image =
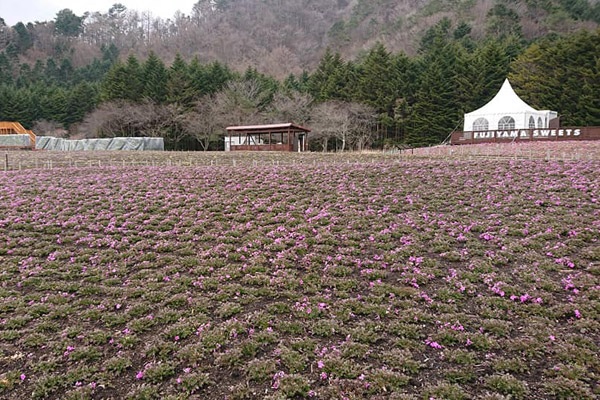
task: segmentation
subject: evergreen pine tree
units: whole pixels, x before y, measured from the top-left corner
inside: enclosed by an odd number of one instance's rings
[[[168,103],[176,103],[187,107],[191,106],[190,91],[191,82],[187,64],[185,62],[178,52],[168,72],[166,91],[166,99]]]
[[[67,119],[69,112],[68,96],[64,89],[57,87],[51,87],[46,90],[45,95],[40,100],[41,112],[42,118],[51,121],[55,121],[60,123],[67,127]]]
[[[83,121],[84,117],[94,109],[97,105],[97,99],[98,95],[95,87],[86,82],[81,82],[71,90],[68,96],[67,115],[65,119],[65,122],[67,126],[74,123]]]
[[[100,97],[102,101],[111,101],[125,98],[127,87],[128,74],[125,65],[118,61],[108,72],[105,76],[101,84]]]
[[[455,81],[455,67],[457,59],[457,47],[452,43],[448,43],[441,35],[436,38],[430,51],[423,60],[424,65],[420,80],[420,84],[416,96],[416,101],[413,107],[409,122],[408,141],[417,144],[436,144],[442,142],[458,125],[459,119]]]
[[[357,95],[358,99],[371,105],[376,108],[379,113],[383,113],[387,115],[392,115],[397,91],[397,82],[392,65],[391,55],[387,51],[382,43],[377,43],[368,53],[361,66],[362,68],[358,78],[358,91]]]
[[[162,103],[166,100],[167,88],[167,71],[163,62],[158,58],[154,52],[151,52],[143,67],[142,75],[143,91],[143,96],[157,103]]]
[[[13,121],[17,121],[27,128],[27,127],[31,127],[35,113],[34,111],[33,100],[28,90],[24,89],[18,89],[14,86],[10,86],[4,94],[3,117],[4,120]]]
[[[228,82],[234,78],[233,72],[226,66],[217,61],[216,61],[208,67],[208,73],[206,77],[207,79],[206,84],[207,94],[213,94],[218,92],[225,87]]]
[[[208,73],[206,67],[202,64],[200,62],[198,58],[194,57],[190,63],[188,67],[188,72],[190,80],[190,86],[188,89],[188,93],[186,97],[190,99],[191,102],[197,101],[206,93],[208,92]]]
[[[136,57],[130,54],[124,67],[124,72],[126,76],[125,86],[123,96],[120,98],[133,102],[139,102],[145,93],[145,80],[145,71],[143,71]]]
[[[9,59],[7,55],[3,51],[0,55],[0,83],[10,85],[13,81],[12,71],[12,67]]]

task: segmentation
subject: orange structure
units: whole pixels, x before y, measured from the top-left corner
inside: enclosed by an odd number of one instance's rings
[[[0,122],[0,135],[28,134],[30,138],[30,144],[32,148],[35,148],[36,139],[36,135],[30,130],[26,130],[20,123],[16,122]]]

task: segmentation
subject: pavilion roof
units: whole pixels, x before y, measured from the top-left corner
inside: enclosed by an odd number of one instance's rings
[[[281,124],[253,125],[243,126],[231,126],[226,128],[227,131],[256,132],[285,132],[289,129],[290,131],[294,131],[311,132],[311,129],[292,123],[283,123]]]

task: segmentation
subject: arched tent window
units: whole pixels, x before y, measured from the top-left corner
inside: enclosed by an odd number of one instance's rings
[[[540,116],[538,119],[538,126],[536,127],[541,128],[543,127],[543,122]]]
[[[535,120],[533,116],[530,116],[529,121],[529,129],[533,129],[536,128],[535,124]]]
[[[487,119],[483,118],[479,118],[474,121],[472,130],[475,131],[487,131],[489,127],[489,124]]]
[[[515,127],[515,119],[509,116],[504,116],[499,120],[498,125],[498,129],[501,130],[505,130],[514,129]]]

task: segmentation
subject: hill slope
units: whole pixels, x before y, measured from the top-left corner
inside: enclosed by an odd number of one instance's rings
[[[162,58],[170,62],[178,52],[188,59],[196,55],[203,61],[219,60],[230,64],[241,70],[252,64],[262,71],[280,77],[314,67],[327,47],[332,47],[348,58],[357,57],[379,40],[390,50],[416,54],[423,37],[431,26],[446,17],[457,34],[468,34],[475,40],[512,33],[531,39],[554,33],[570,32],[582,27],[595,28],[600,20],[600,4],[594,0],[532,0],[507,2],[500,0],[224,0],[199,0],[189,14],[176,14],[173,19],[163,20],[116,4],[107,12],[90,12],[83,16],[61,12],[54,21],[19,24],[8,28],[0,18],[0,49],[17,55],[24,61],[33,61],[70,52],[75,66],[85,65],[101,54],[100,47],[114,43],[124,57],[131,52],[139,56],[146,56],[151,48]]]

